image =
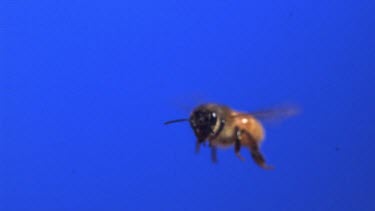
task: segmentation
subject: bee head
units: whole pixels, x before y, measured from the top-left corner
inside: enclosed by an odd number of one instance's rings
[[[198,139],[203,140],[207,139],[207,137],[214,134],[214,129],[217,123],[218,118],[216,112],[210,109],[205,108],[203,107],[199,107],[193,111],[189,119],[191,127],[192,127]]]

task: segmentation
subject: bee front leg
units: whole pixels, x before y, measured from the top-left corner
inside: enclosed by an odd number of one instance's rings
[[[213,163],[217,163],[217,148],[215,146],[211,146],[211,160]]]
[[[203,142],[204,144],[204,140],[199,140],[199,138],[196,142],[195,149],[195,153],[198,154],[200,150],[200,146]]]
[[[248,146],[249,149],[251,153],[251,155],[256,164],[264,169],[270,170],[268,169],[273,169],[273,166],[271,166],[267,165],[264,157],[260,151],[259,145],[257,141],[247,132],[242,130],[237,133],[239,142],[244,143],[242,144]]]

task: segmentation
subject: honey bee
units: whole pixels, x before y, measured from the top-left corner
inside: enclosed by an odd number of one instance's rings
[[[215,164],[217,161],[217,148],[227,148],[234,145],[234,150],[237,157],[242,160],[245,160],[240,153],[241,148],[244,147],[249,150],[252,158],[258,166],[264,169],[273,169],[273,165],[268,165],[260,149],[261,144],[265,136],[264,128],[259,119],[264,118],[280,116],[288,116],[295,113],[295,109],[274,109],[255,112],[240,112],[223,105],[210,103],[200,105],[193,110],[190,115],[190,118],[178,119],[165,122],[165,125],[178,122],[189,121],[197,139],[195,148],[196,152],[199,152],[201,144],[205,144],[208,140],[209,147],[211,148],[211,159]]]

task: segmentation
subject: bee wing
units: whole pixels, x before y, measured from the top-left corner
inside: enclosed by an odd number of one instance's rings
[[[299,112],[300,114],[300,109],[296,106],[289,105],[287,106],[283,106],[275,107],[267,109],[258,110],[258,111],[249,112],[247,113],[253,116],[257,119],[261,121],[274,121],[283,120],[290,117],[297,115]]]

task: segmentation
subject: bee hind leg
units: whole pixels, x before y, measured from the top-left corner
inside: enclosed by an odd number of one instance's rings
[[[238,135],[238,140],[243,142],[241,143],[245,143],[249,149],[252,157],[256,164],[262,168],[265,169],[269,170],[274,168],[273,166],[267,165],[264,157],[260,151],[259,145],[258,143],[248,132],[244,131],[240,131],[240,132]]]
[[[262,154],[259,150],[259,147],[257,146],[250,146],[251,155],[253,159],[257,164],[258,165],[264,169],[270,170],[274,168],[273,166],[267,165],[263,155]]]

